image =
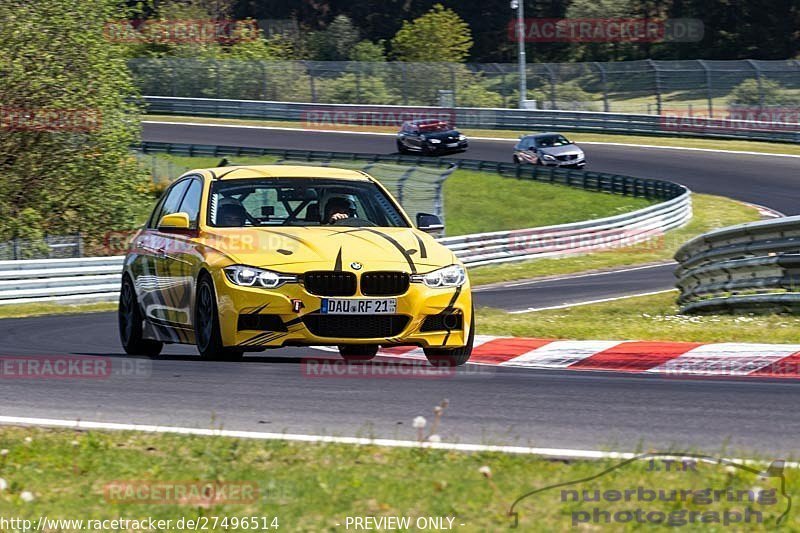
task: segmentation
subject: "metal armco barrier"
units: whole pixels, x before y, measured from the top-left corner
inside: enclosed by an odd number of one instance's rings
[[[747,223],[724,228],[696,237],[678,250],[675,257],[680,264],[676,271],[677,287],[681,290],[678,302],[684,313],[721,312],[800,312],[800,215],[773,220]]]
[[[27,303],[56,300],[66,303],[73,301],[104,301],[116,299],[120,286],[122,265],[124,257],[120,256],[92,257],[61,259],[21,260],[0,261],[0,305]]]
[[[582,189],[664,200],[657,204],[625,214],[594,220],[544,227],[441,238],[440,242],[451,249],[469,267],[531,258],[559,256],[632,245],[661,238],[665,232],[685,224],[691,217],[691,192],[683,186],[670,182],[591,172],[470,160],[461,160],[392,155],[319,152],[215,146],[181,145],[162,143],[145,143],[139,148],[146,152],[160,152],[188,155],[275,155],[288,159],[315,161],[359,160],[404,163],[422,166],[450,166],[456,163],[460,168],[493,171],[504,176],[561,184]],[[65,301],[112,300],[118,297],[123,256],[72,259],[13,261],[0,261],[0,305],[49,300]]]
[[[305,122],[309,128],[323,129],[327,126],[368,124],[374,121],[384,125],[392,125],[406,115],[419,115],[444,116],[462,128],[575,131],[668,136],[681,136],[775,141],[795,143],[800,142],[800,130],[797,123],[775,122],[757,122],[746,120],[715,119],[666,115],[649,115],[579,111],[528,110],[497,108],[464,108],[420,107],[343,104],[323,104],[244,100],[226,100],[172,97],[144,96],[147,113],[156,114],[291,121]]]

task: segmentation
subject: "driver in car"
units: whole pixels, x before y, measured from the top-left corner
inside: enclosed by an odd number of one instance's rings
[[[323,223],[328,224],[333,224],[338,221],[356,216],[356,208],[354,203],[351,199],[343,197],[332,197],[327,203],[325,207],[325,215],[323,219]]]

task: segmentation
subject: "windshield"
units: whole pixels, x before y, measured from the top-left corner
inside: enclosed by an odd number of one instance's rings
[[[419,124],[419,128],[420,132],[439,132],[450,131],[452,128],[448,123],[444,122],[438,122],[434,123],[427,123]]]
[[[561,135],[552,135],[536,138],[537,146],[542,148],[562,146],[572,144],[568,139]]]
[[[208,212],[207,223],[214,227],[312,226],[331,225],[358,226],[409,227],[407,223],[394,202],[374,183],[366,181],[352,181],[310,178],[297,179],[249,179],[216,181],[212,183]]]

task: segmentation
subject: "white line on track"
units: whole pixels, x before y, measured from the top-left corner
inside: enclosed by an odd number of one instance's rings
[[[334,130],[311,128],[300,128],[286,127],[207,123],[164,121],[142,121],[142,124],[160,124],[173,125],[251,129],[306,132],[350,134],[355,135],[389,136],[396,137],[394,133]],[[669,146],[635,144],[594,141],[581,141],[577,144],[619,146],[626,147],[688,151],[694,151],[731,154],[796,158],[800,158],[800,155],[789,154],[771,153],[752,151],[724,150],[691,147]],[[510,138],[473,136],[468,138],[478,140],[510,142],[516,143],[518,139]]]
[[[487,445],[460,443],[436,443],[389,439],[372,439],[356,437],[341,437],[318,435],[290,434],[167,426],[162,426],[60,419],[50,419],[10,416],[0,416],[0,425],[29,426],[85,430],[133,431],[149,433],[172,434],[238,438],[260,440],[274,440],[313,443],[325,443],[380,446],[406,448],[422,448],[469,452],[490,452],[531,455],[563,459],[632,459],[643,453],[616,452],[589,450],[496,445]],[[760,462],[738,459],[723,459],[743,464]],[[785,463],[786,467],[797,468],[799,463]]]
[[[620,269],[594,272],[576,275],[567,275],[556,277],[542,278],[509,283],[482,285],[477,287],[473,287],[472,292],[478,292],[502,288],[508,288],[532,285],[544,283],[561,281],[608,275],[661,267],[669,265],[677,265],[677,262],[671,261],[654,264]]]
[[[509,311],[508,314],[522,314],[541,311],[562,309],[580,306],[614,301],[631,298],[647,296],[666,293],[675,291],[678,289],[666,289],[657,291],[647,292],[607,298],[571,303],[567,303],[559,305],[536,308],[528,308],[524,310]]]

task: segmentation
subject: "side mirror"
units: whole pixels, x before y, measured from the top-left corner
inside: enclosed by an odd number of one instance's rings
[[[162,217],[158,225],[158,230],[167,233],[182,233],[191,229],[189,215],[184,212],[179,212],[177,213],[169,214]]]
[[[425,213],[417,213],[416,217],[416,221],[418,229],[427,233],[436,233],[444,230],[444,225],[441,220],[437,215]]]

